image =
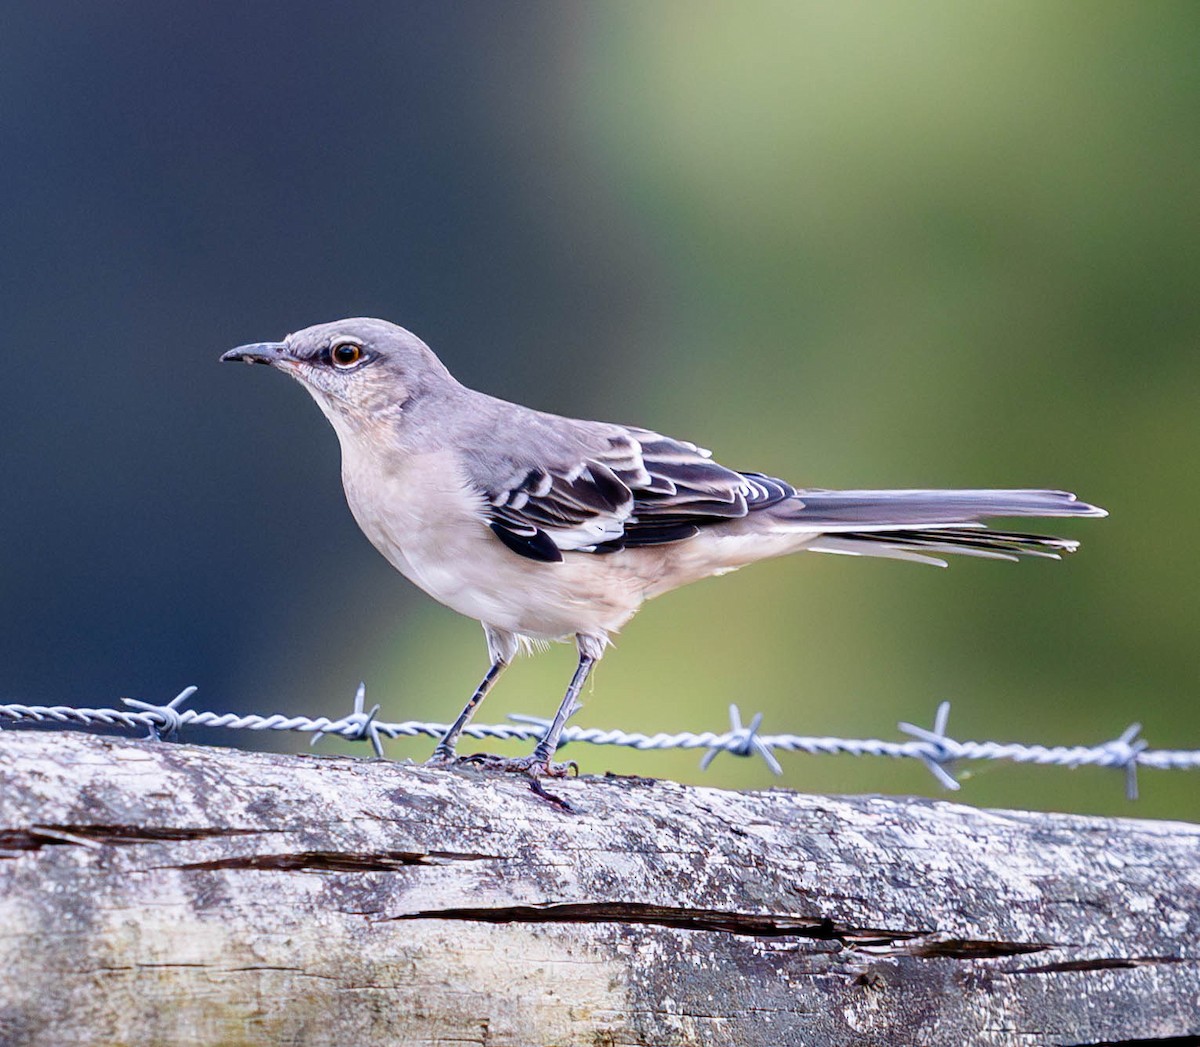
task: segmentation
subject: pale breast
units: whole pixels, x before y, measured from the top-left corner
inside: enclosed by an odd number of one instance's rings
[[[617,630],[630,618],[645,597],[645,582],[625,555],[566,554],[563,563],[545,563],[518,556],[497,539],[486,522],[484,497],[467,484],[452,455],[443,451],[381,460],[371,453],[349,453],[343,443],[343,481],[349,506],[363,533],[397,570],[435,599],[458,612],[496,627],[538,638],[557,639],[581,632],[599,634]]]

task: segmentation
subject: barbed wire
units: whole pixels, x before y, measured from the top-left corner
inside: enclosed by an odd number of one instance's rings
[[[764,714],[758,713],[744,726],[738,705],[730,705],[730,728],[723,732],[645,733],[567,725],[559,746],[578,743],[648,750],[705,750],[700,765],[705,770],[719,753],[761,758],[775,774],[783,773],[776,752],[919,759],[946,789],[960,789],[953,766],[961,762],[987,760],[1069,767],[1094,766],[1124,770],[1127,797],[1137,799],[1137,768],[1200,769],[1200,750],[1152,750],[1140,736],[1141,724],[1134,723],[1117,738],[1091,746],[1045,746],[1036,744],[958,741],[947,733],[950,702],[940,703],[931,730],[903,721],[897,726],[910,740],[900,741],[760,733]],[[172,739],[186,726],[258,731],[286,731],[313,734],[313,744],[325,735],[370,742],[376,755],[383,758],[383,739],[424,736],[440,739],[449,725],[422,721],[383,722],[377,719],[380,706],[365,707],[365,684],[359,684],[351,713],[339,718],[225,713],[181,708],[198,690],[190,685],[164,705],[123,697],[124,709],[12,704],[0,704],[0,725],[136,730],[145,728],[152,739]],[[478,740],[541,740],[551,721],[515,713],[508,724],[467,724],[462,733]]]

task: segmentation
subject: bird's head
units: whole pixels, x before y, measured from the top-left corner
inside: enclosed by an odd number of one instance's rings
[[[305,387],[340,433],[371,428],[401,414],[414,397],[455,382],[429,347],[411,332],[384,320],[369,318],[351,318],[309,327],[287,336],[283,341],[247,344],[223,353],[220,360],[269,365],[290,375]]]

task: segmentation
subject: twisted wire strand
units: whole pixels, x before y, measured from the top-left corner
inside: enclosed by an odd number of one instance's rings
[[[1134,724],[1118,738],[1094,746],[1063,746],[954,740],[946,732],[950,703],[940,704],[932,730],[902,722],[899,728],[911,738],[903,741],[759,733],[763,714],[759,713],[745,726],[736,705],[730,707],[731,729],[721,732],[646,733],[567,725],[561,743],[627,747],[643,751],[678,749],[704,751],[703,768],[719,753],[762,757],[776,774],[782,771],[775,753],[869,756],[921,760],[946,788],[957,789],[960,785],[951,773],[954,763],[982,760],[1069,767],[1094,766],[1124,769],[1129,797],[1136,797],[1138,767],[1172,770],[1200,769],[1200,750],[1152,750],[1139,737],[1140,725]],[[314,742],[327,733],[351,740],[370,740],[377,755],[383,755],[381,738],[442,737],[448,725],[422,721],[383,722],[376,719],[379,706],[365,711],[365,686],[359,685],[351,714],[339,718],[225,713],[180,708],[197,690],[190,686],[165,705],[124,698],[125,709],[30,705],[17,703],[0,704],[0,725],[132,730],[146,729],[152,737],[175,736],[182,727],[192,726],[255,731],[286,731],[313,734]],[[535,717],[514,715],[510,724],[468,724],[463,733],[477,740],[539,740],[549,722]]]

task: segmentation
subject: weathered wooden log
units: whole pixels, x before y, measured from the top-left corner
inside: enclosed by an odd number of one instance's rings
[[[358,759],[300,757],[79,735],[3,731],[0,738],[0,1039],[4,1045],[147,1044],[475,1044],[497,1045],[1086,1044],[1200,1035],[1200,827],[1185,824],[992,811],[928,800],[730,792],[628,778],[584,778],[547,784],[550,801],[517,776]]]

